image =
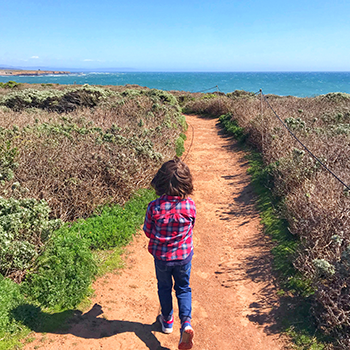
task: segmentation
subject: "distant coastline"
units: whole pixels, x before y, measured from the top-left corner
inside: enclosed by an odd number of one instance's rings
[[[5,67],[0,65],[0,71],[16,71],[19,75],[12,75],[0,76],[0,82],[5,83],[10,80],[27,84],[39,84],[82,85],[86,84],[106,86],[111,85],[137,85],[155,89],[170,91],[209,92],[218,91],[228,93],[237,90],[256,92],[262,89],[265,94],[274,94],[284,96],[309,97],[326,94],[332,92],[341,92],[350,94],[350,72],[230,72],[226,73],[204,72],[172,72],[87,72],[82,70],[78,71],[74,69],[53,67],[42,68],[41,73],[50,71],[52,73],[38,75],[38,70],[32,70],[36,75],[22,75],[31,69],[24,67],[23,71],[16,67]],[[70,74],[51,74],[59,72],[70,70]]]
[[[38,70],[28,70],[10,69],[0,69],[0,76],[4,76],[8,77],[13,76],[30,76],[49,75],[56,75],[69,74],[72,72],[66,71],[58,71]]]

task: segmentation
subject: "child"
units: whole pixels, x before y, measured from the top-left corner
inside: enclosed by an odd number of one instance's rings
[[[181,336],[178,349],[192,349],[194,332],[191,326],[192,296],[189,283],[193,250],[192,234],[196,216],[196,207],[192,199],[187,196],[193,193],[192,177],[188,166],[177,157],[163,164],[153,179],[151,184],[159,198],[149,203],[143,228],[146,236],[150,239],[148,249],[154,258],[156,274],[158,285],[158,294],[161,306],[161,314],[158,318],[164,333],[171,333],[173,329],[173,311],[172,296],[173,278],[175,283],[174,287],[179,307],[179,317],[181,321]]]

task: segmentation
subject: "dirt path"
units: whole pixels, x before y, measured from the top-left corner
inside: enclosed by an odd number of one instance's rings
[[[195,330],[195,343],[194,350],[216,349],[225,350],[272,350],[283,349],[283,342],[277,334],[268,334],[269,325],[266,320],[271,307],[275,302],[275,290],[271,276],[268,249],[269,244],[261,231],[258,215],[254,208],[254,197],[246,173],[247,163],[242,152],[236,147],[231,139],[221,135],[215,120],[188,116],[187,121],[194,127],[189,129],[185,149],[189,148],[194,130],[193,143],[186,160],[194,176],[195,192],[193,196],[197,206],[198,215],[194,232],[195,251],[191,279],[193,294],[193,326]],[[128,249],[127,266],[120,274],[108,274],[94,283],[95,295],[92,309],[85,314],[76,316],[70,323],[68,329],[57,334],[36,334],[33,342],[27,345],[24,349],[60,349],[64,350],[131,349],[169,350],[177,349],[180,325],[176,318],[173,334],[168,335],[162,334],[159,326],[155,321],[159,311],[155,277],[152,257],[147,251],[147,239],[142,235],[138,235]]]

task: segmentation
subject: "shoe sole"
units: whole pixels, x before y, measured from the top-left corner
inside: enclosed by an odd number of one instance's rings
[[[192,328],[188,328],[190,329],[185,329],[182,334],[182,338],[179,344],[178,349],[181,350],[185,350],[192,349],[193,345],[193,342],[194,332]]]
[[[172,327],[170,328],[165,328],[163,325],[162,318],[161,320],[161,315],[159,315],[158,318],[159,323],[160,323],[162,328],[162,332],[166,334],[169,334],[173,332],[173,328]]]

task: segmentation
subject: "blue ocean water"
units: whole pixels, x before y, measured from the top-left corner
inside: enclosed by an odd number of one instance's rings
[[[79,73],[66,75],[28,76],[0,77],[0,82],[6,82],[9,80],[13,80],[17,82],[28,83],[86,84],[95,85],[115,85],[136,84],[142,86],[170,91],[175,90],[195,92],[206,90],[209,92],[218,90],[227,93],[236,90],[243,90],[256,92],[262,89],[265,94],[275,94],[283,96],[290,95],[301,97],[309,97],[332,92],[341,92],[350,93],[350,72],[244,72],[212,73],[208,72],[204,73],[198,72],[191,73],[151,72],[127,72],[123,73]]]

